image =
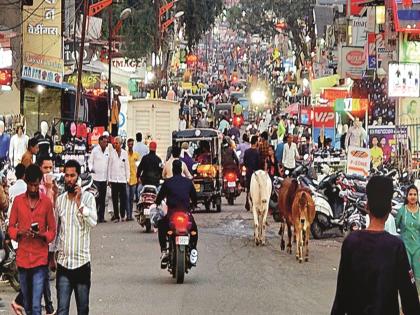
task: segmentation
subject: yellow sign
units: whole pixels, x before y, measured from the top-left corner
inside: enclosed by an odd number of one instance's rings
[[[190,82],[183,82],[182,85],[182,89],[185,90],[192,90],[192,83]]]
[[[61,35],[62,11],[61,4],[63,0],[34,0],[32,6],[24,6],[22,31],[23,33],[23,61],[22,78],[28,80],[51,86],[61,86],[63,80],[64,62],[62,56],[62,39]]]
[[[98,74],[90,74],[82,73],[82,77],[81,80],[83,88],[89,89],[100,88],[100,75]],[[77,74],[72,74],[74,75],[70,75],[66,81],[70,84],[76,87],[77,85]]]

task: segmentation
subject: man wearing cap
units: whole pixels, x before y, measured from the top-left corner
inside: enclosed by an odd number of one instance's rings
[[[157,187],[159,186],[159,182],[161,178],[162,172],[162,165],[163,167],[162,161],[156,154],[157,145],[155,141],[151,141],[149,145],[149,153],[142,158],[140,163],[137,169],[137,177],[139,178],[139,182],[143,185],[153,185]]]

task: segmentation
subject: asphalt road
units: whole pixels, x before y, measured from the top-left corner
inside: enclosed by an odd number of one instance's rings
[[[92,262],[93,276],[91,292],[91,314],[105,315],[124,314],[290,314],[328,314],[334,298],[341,239],[310,240],[310,262],[300,264],[294,259],[295,247],[292,256],[280,251],[280,243],[278,234],[279,224],[269,218],[268,243],[264,248],[254,246],[251,214],[243,209],[243,197],[234,206],[223,205],[222,213],[196,213],[195,217],[199,228],[199,265],[187,275],[184,284],[178,286],[168,272],[160,269],[159,257],[160,253],[156,233],[148,234],[144,233],[136,222],[107,223],[97,226],[93,232],[92,247]],[[9,304],[15,294],[6,283],[0,283],[0,296]],[[11,314],[10,308],[0,309],[0,313]],[[73,299],[71,314],[76,314]]]

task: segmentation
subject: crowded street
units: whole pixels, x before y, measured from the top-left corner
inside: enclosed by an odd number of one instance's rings
[[[288,314],[326,314],[332,303],[336,281],[341,239],[317,241],[311,243],[312,258],[308,264],[303,265],[297,264],[293,256],[280,251],[280,242],[277,234],[279,225],[271,219],[268,234],[268,246],[259,248],[254,246],[252,235],[252,215],[244,210],[242,199],[236,206],[224,205],[224,211],[220,214],[200,212],[195,215],[200,231],[200,257],[199,266],[188,274],[182,286],[177,286],[166,270],[161,270],[159,264],[159,252],[157,234],[145,234],[136,223],[104,224],[99,226],[94,230],[92,240],[93,247],[92,254],[93,269],[92,276],[91,314],[125,314],[129,315],[146,314],[269,314],[273,313]],[[1,283],[0,293],[4,300],[9,301],[15,296],[15,292],[5,283]],[[2,308],[0,314],[9,314],[9,309]]]
[[[420,315],[420,0],[22,0],[0,0],[0,315],[238,314],[325,315]]]

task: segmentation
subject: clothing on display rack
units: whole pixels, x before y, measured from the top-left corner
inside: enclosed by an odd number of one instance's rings
[[[39,132],[38,131],[35,135],[35,137],[38,141],[39,151],[38,156],[47,156],[51,154],[53,149],[53,142],[51,136],[47,134],[43,135]]]
[[[23,155],[26,152],[29,139],[29,138],[26,134],[18,135],[20,134],[16,134],[11,137],[9,151],[9,157],[13,167],[20,163]]]

